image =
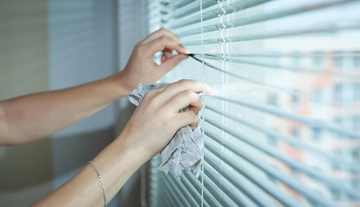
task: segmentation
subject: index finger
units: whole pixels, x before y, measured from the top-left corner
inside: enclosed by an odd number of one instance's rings
[[[145,45],[141,46],[147,49],[145,50],[148,56],[151,57],[157,52],[162,51],[166,49],[170,50],[174,50],[178,52],[179,53],[187,54],[188,52],[189,51],[180,44],[167,37],[165,37],[164,36],[153,40]]]
[[[206,94],[212,94],[215,92],[214,91],[211,87],[204,83],[200,81],[194,80],[180,80],[180,81],[155,89],[154,90],[160,93],[161,93],[161,101],[166,102],[173,98],[175,96],[187,90],[190,90],[196,93],[204,92]]]
[[[149,35],[139,43],[142,44],[146,44],[160,37],[164,36],[169,38],[173,40],[179,44],[181,44],[181,42],[180,40],[175,34],[164,28],[162,28],[154,32]]]

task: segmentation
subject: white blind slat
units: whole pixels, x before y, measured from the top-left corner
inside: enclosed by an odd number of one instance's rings
[[[250,163],[262,170],[266,173],[274,177],[278,180],[279,180],[288,186],[294,189],[302,194],[315,203],[319,204],[323,206],[332,206],[332,205],[329,201],[323,200],[310,192],[305,188],[297,183],[293,178],[286,176],[282,173],[267,165],[264,165],[261,160],[257,160],[257,158],[250,155],[244,152],[232,150],[234,151],[231,151],[235,153],[246,160]],[[216,151],[216,145],[220,145],[219,141],[218,143],[208,140],[207,145],[208,149],[211,149],[213,154],[220,156],[218,151]],[[216,136],[214,136],[210,134],[212,132],[206,132],[206,134],[214,140],[217,140]],[[284,198],[282,195],[282,200],[278,200],[284,202]],[[236,166],[235,165],[229,162],[228,164],[232,164],[232,166]],[[293,204],[290,206],[294,206],[293,202],[290,202]],[[277,194],[271,194],[274,196]],[[229,148],[228,144],[226,147]]]
[[[224,192],[231,195],[235,201],[237,201],[245,206],[255,206],[259,205],[261,206],[272,205],[269,201],[268,197],[264,196],[264,194],[259,191],[256,191],[253,186],[245,185],[239,182],[239,175],[233,171],[229,168],[227,168],[227,172],[223,173],[224,169],[218,172],[211,166],[215,166],[222,161],[214,155],[209,151],[206,151],[205,154],[206,155],[205,172],[207,175],[211,174],[211,178],[215,180],[221,176],[216,176],[215,172],[222,175],[229,183],[227,184],[223,183],[223,188],[225,188]],[[232,188],[236,187],[236,189]]]
[[[155,158],[151,162],[147,184],[148,189],[146,198],[151,206],[314,206],[356,206],[360,204],[360,43],[360,0],[305,0],[299,1],[271,0],[191,0],[179,1],[162,0],[149,2],[151,32],[163,26],[178,35],[184,45],[192,53],[189,58],[163,78],[163,82],[171,82],[181,79],[195,79],[203,81],[217,88],[217,95],[203,96],[204,109],[199,116],[200,121],[199,125],[205,136],[203,174],[197,179],[189,172],[184,173],[179,179],[158,171],[159,159]],[[164,196],[164,202],[154,202]]]
[[[301,163],[297,162],[294,160],[284,155],[269,147],[257,142],[249,137],[241,133],[226,126],[222,125],[218,125],[216,120],[208,118],[207,122],[216,127],[222,129],[226,132],[234,136],[240,140],[246,143],[279,160],[285,163],[295,169],[301,171],[305,174],[315,179],[328,185],[332,188],[344,191],[345,193],[354,198],[360,199],[360,194],[352,191],[352,190],[347,188],[343,186],[337,182],[314,170]],[[226,146],[226,147],[234,152],[239,151],[233,146],[238,146],[236,140],[231,143],[227,143],[224,141],[221,143]]]
[[[360,171],[360,166],[357,165],[357,163],[350,163],[335,156],[322,151],[321,149],[317,149],[302,142],[298,140],[293,137],[288,137],[273,130],[264,128],[251,123],[238,117],[234,116],[231,114],[227,112],[221,111],[217,109],[210,106],[206,106],[206,109],[208,109],[225,116],[228,118],[233,119],[239,123],[241,123],[253,128],[258,131],[261,131],[272,137],[279,139],[285,140],[286,142],[295,147],[300,148],[314,154],[319,155],[327,159],[328,162],[332,162],[335,165],[343,165],[343,169],[344,168],[351,171],[359,173]]]
[[[187,173],[183,175],[188,179],[189,183],[190,182],[194,185],[199,188],[199,192],[201,192],[201,190],[204,190],[204,201],[205,201],[211,205],[209,206],[221,206],[220,202],[217,199],[211,192],[202,186],[201,181],[197,180],[196,180],[194,176]]]

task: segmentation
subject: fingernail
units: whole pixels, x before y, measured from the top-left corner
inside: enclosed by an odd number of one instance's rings
[[[184,60],[188,58],[188,56],[184,54],[181,54],[180,57],[181,60]]]
[[[182,47],[185,54],[188,54],[189,52],[188,48],[187,50],[182,44],[181,47]]]
[[[209,94],[214,95],[218,95],[222,93],[220,93],[222,89],[222,86],[220,85],[211,85],[210,88],[211,89],[211,93]]]

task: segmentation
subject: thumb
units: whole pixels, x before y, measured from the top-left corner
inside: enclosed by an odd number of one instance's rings
[[[188,57],[187,55],[183,54],[177,54],[167,59],[160,65],[159,66],[160,71],[164,73],[166,73],[173,69],[173,68],[183,60],[187,59]]]

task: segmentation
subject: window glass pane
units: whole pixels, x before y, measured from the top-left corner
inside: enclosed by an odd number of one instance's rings
[[[201,80],[217,89],[217,96],[203,96],[205,108],[201,113],[202,120],[200,125],[205,134],[205,156],[206,164],[204,182],[205,202],[209,204],[218,202],[229,206],[232,201],[231,193],[226,192],[227,183],[232,183],[238,189],[243,185],[244,199],[255,203],[267,200],[277,206],[293,206],[291,202],[304,206],[324,206],[325,204],[337,206],[351,206],[359,202],[349,194],[355,194],[354,186],[358,186],[358,180],[354,179],[360,176],[360,163],[358,150],[360,146],[359,84],[360,76],[354,69],[359,63],[357,55],[360,47],[358,39],[360,33],[355,24],[360,18],[358,12],[360,5],[359,1],[344,2],[335,0],[271,1],[251,1],[233,0],[208,3],[202,11],[203,22],[200,21],[201,11],[195,5],[198,1],[188,1],[180,6],[172,8],[169,2],[168,10],[176,12],[169,16],[164,26],[170,29],[180,37],[183,44],[199,59],[189,58],[168,74],[162,81],[171,82],[185,78]],[[229,181],[233,175],[239,177],[238,181]],[[195,185],[202,186],[200,178]],[[239,206],[249,206],[242,203],[235,203]],[[185,174],[181,179],[186,179],[189,174]],[[189,14],[185,15],[187,6]],[[201,195],[201,187],[197,192]],[[251,197],[255,191],[257,196]],[[182,13],[181,18],[176,17]]]

